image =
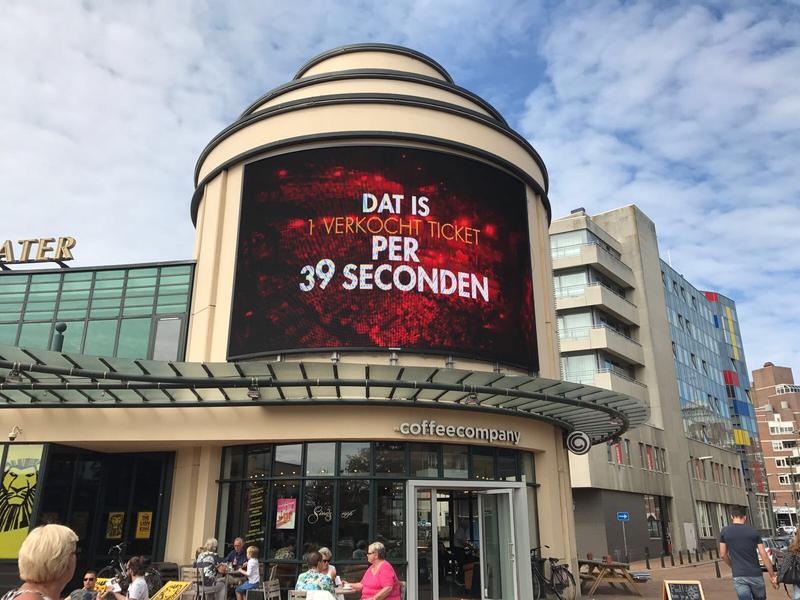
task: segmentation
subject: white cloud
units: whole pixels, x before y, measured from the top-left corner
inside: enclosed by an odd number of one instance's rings
[[[656,222],[663,255],[669,250],[674,266],[700,288],[717,289],[737,301],[750,368],[769,360],[800,369],[800,312],[796,299],[800,293],[800,229],[800,182],[795,157],[800,144],[800,80],[791,74],[800,72],[800,20],[791,9],[776,5],[709,8],[692,4],[666,5],[606,2],[590,5],[571,3],[554,13],[549,31],[538,48],[547,65],[547,78],[528,96],[520,127],[543,156],[551,175],[551,199],[557,216],[578,205],[594,213],[636,202]]]

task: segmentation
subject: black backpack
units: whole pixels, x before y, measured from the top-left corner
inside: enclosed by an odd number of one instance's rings
[[[796,554],[787,552],[778,570],[777,578],[778,582],[787,585],[797,584],[800,585],[800,556]]]

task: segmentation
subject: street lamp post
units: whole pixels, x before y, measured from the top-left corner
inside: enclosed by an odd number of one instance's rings
[[[689,483],[690,499],[692,504],[692,508],[694,520],[694,527],[696,539],[695,541],[696,549],[699,542],[699,528],[696,503],[694,497],[693,491],[692,476],[690,468],[690,464],[695,460],[702,462],[713,459],[713,456],[702,456],[704,457],[690,458],[688,459],[686,464],[687,468],[687,473],[689,477]],[[688,547],[687,550],[691,550]]]

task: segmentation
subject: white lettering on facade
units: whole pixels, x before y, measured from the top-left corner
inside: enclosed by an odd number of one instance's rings
[[[397,430],[403,435],[444,437],[482,440],[489,442],[504,442],[518,445],[521,437],[520,432],[513,430],[481,427],[445,425],[438,423],[434,420],[424,420],[416,423],[405,422],[400,424]]]

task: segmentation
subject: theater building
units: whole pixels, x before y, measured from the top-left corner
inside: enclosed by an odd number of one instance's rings
[[[197,228],[192,262],[0,272],[0,416],[4,430],[19,432],[3,448],[5,505],[19,504],[19,486],[26,481],[28,514],[4,523],[0,543],[6,574],[28,526],[46,522],[68,523],[81,534],[81,564],[100,566],[110,545],[126,540],[130,552],[184,565],[209,534],[228,542],[238,535],[255,545],[286,588],[293,586],[305,551],[327,545],[342,576],[355,580],[366,568],[364,544],[380,539],[412,598],[520,598],[531,590],[529,548],[548,544],[545,555],[577,560],[568,454],[616,438],[649,417],[645,402],[620,392],[560,380],[549,233],[551,215],[546,167],[536,151],[484,100],[456,85],[443,67],[428,57],[402,47],[372,44],[343,47],[320,55],[301,67],[294,79],[259,98],[208,144],[199,157],[189,215]]]

